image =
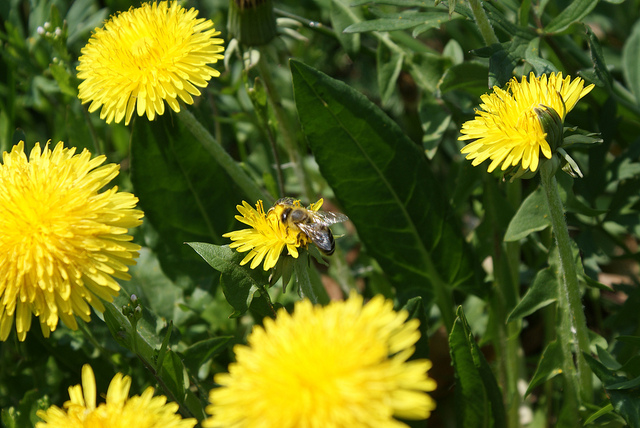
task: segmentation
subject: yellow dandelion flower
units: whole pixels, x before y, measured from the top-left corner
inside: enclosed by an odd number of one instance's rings
[[[110,383],[106,396],[106,401],[96,406],[96,385],[93,370],[89,365],[84,365],[82,369],[82,385],[76,385],[69,388],[70,401],[65,402],[62,409],[54,405],[45,411],[38,409],[37,414],[44,422],[36,422],[36,428],[183,428],[193,428],[197,422],[194,418],[184,419],[177,413],[179,407],[177,403],[168,403],[165,396],[154,396],[154,389],[150,386],[139,396],[128,397],[131,384],[131,378],[120,373],[116,374]]]
[[[14,319],[18,339],[23,341],[30,328],[33,314],[39,318],[43,334],[47,337],[56,327],[60,317],[69,328],[77,329],[76,315],[88,322],[90,318],[90,305],[100,312],[105,310],[100,298],[109,301],[118,293],[120,287],[114,278],[129,279],[128,266],[134,264],[140,247],[130,242],[133,238],[127,234],[128,229],[141,224],[142,212],[134,209],[138,199],[130,193],[118,192],[116,187],[100,192],[119,173],[119,164],[101,165],[107,157],[101,155],[91,160],[91,154],[86,150],[76,156],[74,148],[64,148],[60,141],[52,152],[47,144],[42,150],[38,142],[27,159],[24,150],[24,142],[19,142],[10,153],[5,152],[0,170],[0,340],[6,340],[11,330]]]
[[[428,360],[407,361],[414,351],[414,346],[420,336],[418,329],[419,321],[415,319],[405,322],[409,314],[405,311],[395,312],[391,302],[378,295],[363,306],[363,298],[353,293],[347,301],[334,301],[325,307],[314,306],[306,300],[297,303],[292,316],[282,308],[274,319],[265,318],[264,327],[256,326],[248,338],[248,346],[237,345],[234,349],[236,361],[229,366],[229,373],[217,374],[213,380],[221,386],[210,391],[210,404],[205,410],[212,416],[202,423],[202,427],[325,428],[353,427],[398,428],[407,426],[393,418],[426,419],[436,404],[426,392],[434,390],[437,384],[426,374],[432,363]]]
[[[239,264],[244,265],[251,261],[250,269],[254,269],[264,261],[263,267],[265,271],[274,267],[286,246],[288,254],[295,258],[298,258],[298,247],[307,247],[308,241],[307,237],[304,233],[292,229],[280,221],[281,208],[277,206],[265,213],[262,201],[258,201],[255,209],[243,200],[243,204],[236,207],[242,216],[234,216],[237,220],[250,226],[250,228],[227,233],[221,236],[229,238],[233,241],[229,248],[235,248],[239,252],[249,252]],[[320,207],[319,202],[309,207],[317,211]],[[301,203],[296,201],[298,205]]]
[[[467,154],[466,159],[473,160],[472,165],[476,166],[488,159],[492,161],[487,170],[491,172],[500,165],[502,170],[520,164],[523,170],[537,171],[539,163],[540,151],[549,160],[552,156],[552,149],[547,140],[547,135],[540,122],[535,110],[544,107],[553,109],[563,122],[567,113],[572,110],[578,101],[592,90],[594,85],[584,86],[584,82],[580,77],[573,80],[568,76],[564,79],[562,73],[553,73],[536,78],[532,72],[528,79],[524,76],[520,82],[515,78],[509,82],[506,90],[495,87],[492,94],[486,94],[481,97],[482,102],[475,118],[463,124],[460,140],[473,140],[463,148],[460,153]]]
[[[102,28],[97,29],[81,52],[77,69],[79,79],[84,80],[79,86],[79,97],[83,104],[91,101],[88,112],[93,112],[102,107],[100,118],[105,119],[107,123],[124,121],[128,126],[135,108],[139,116],[146,114],[150,121],[165,111],[164,100],[176,113],[181,109],[177,97],[188,104],[193,104],[193,96],[200,96],[198,87],[205,88],[212,77],[217,77],[221,73],[207,65],[223,59],[222,39],[214,37],[221,33],[215,30],[213,21],[202,18],[197,19],[198,11],[193,9],[186,10],[176,2],[151,2],[111,17]]]

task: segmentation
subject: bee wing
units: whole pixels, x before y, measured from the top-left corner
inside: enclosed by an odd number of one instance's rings
[[[322,226],[316,223],[301,223],[297,225],[309,238],[314,244],[322,250],[329,253],[329,254],[333,252],[333,238],[330,231]]]
[[[311,217],[314,223],[319,224],[324,226],[328,226],[337,223],[343,222],[348,220],[347,216],[341,213],[332,212],[324,211],[309,211]]]

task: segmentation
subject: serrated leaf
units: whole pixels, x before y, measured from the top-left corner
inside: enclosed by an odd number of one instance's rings
[[[467,428],[482,427],[506,427],[506,420],[501,392],[494,375],[484,356],[481,352],[471,331],[461,307],[456,312],[457,317],[449,338],[450,351],[456,376],[456,415],[457,425]]]
[[[530,287],[522,299],[508,316],[507,322],[509,322],[526,317],[540,309],[556,301],[558,294],[558,282],[553,272],[550,268],[545,268],[537,273]]]
[[[444,287],[470,286],[471,290],[482,293],[468,246],[451,216],[452,210],[435,177],[431,174],[423,153],[384,112],[349,86],[297,61],[291,61],[296,105],[304,133],[319,165],[322,174],[332,188],[337,199],[356,227],[360,238],[398,289],[401,301],[418,293],[430,302],[434,287],[442,287],[442,292],[448,292]]]
[[[226,299],[234,309],[233,317],[239,316],[243,314],[248,310],[255,293],[268,284],[268,280],[264,271],[259,267],[256,269],[251,269],[248,265],[240,266],[240,262],[245,255],[229,248],[228,245],[220,246],[206,243],[188,242],[187,244],[191,247],[212,267],[221,273],[221,286]]]
[[[640,22],[634,25],[633,29],[623,48],[622,55],[622,69],[624,77],[628,87],[635,97],[637,105],[640,105]]]
[[[504,241],[508,242],[513,241],[517,241],[524,238],[534,232],[539,231],[551,226],[548,207],[545,195],[540,185],[536,190],[529,195],[522,203],[509,225],[505,234]]]
[[[210,271],[183,242],[199,241],[220,244],[226,241],[221,237],[236,225],[236,205],[242,201],[244,195],[182,123],[168,112],[151,123],[143,116],[134,125],[131,148],[131,179],[145,216],[161,237],[153,249],[157,252],[164,271],[173,279],[181,273],[194,278],[210,275]]]
[[[559,341],[554,341],[547,345],[540,358],[538,365],[526,391],[525,396],[529,395],[534,388],[562,373],[563,356],[561,347]]]
[[[545,26],[544,31],[546,34],[562,32],[570,27],[573,24],[578,22],[592,11],[596,6],[599,0],[574,0],[556,16]]]

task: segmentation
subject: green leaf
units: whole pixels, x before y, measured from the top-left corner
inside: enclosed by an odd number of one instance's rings
[[[408,13],[388,14],[386,17],[364,21],[352,24],[343,31],[346,33],[355,33],[373,31],[396,31],[415,27],[421,25],[427,28],[433,28],[438,27],[443,23],[449,21],[449,17],[447,12],[434,11],[434,12],[413,13],[407,12]]]
[[[434,97],[428,93],[423,93],[420,101],[419,112],[423,133],[422,143],[427,154],[431,159],[435,154],[437,148],[441,142],[445,133],[451,122],[452,116],[450,112],[443,108],[442,104]]]
[[[357,6],[369,4],[382,5],[391,5],[405,7],[427,7],[433,5],[432,1],[428,2],[424,0],[356,0],[352,2],[352,6]]]
[[[610,370],[600,362],[587,353],[583,353],[585,359],[595,374],[602,382],[608,397],[614,409],[619,415],[623,417],[630,427],[636,428],[640,427],[640,406],[637,405],[640,401],[640,388],[635,387],[631,388],[620,388],[620,386],[626,386],[637,382],[638,378],[631,381],[625,377],[616,375],[614,371]]]
[[[244,258],[244,254],[231,249],[227,246],[219,246],[207,243],[189,242],[187,244],[191,247],[212,267],[221,273],[221,286],[226,298],[230,305],[234,308],[234,313],[230,316],[235,317],[243,314],[248,310],[255,293],[268,284],[268,280],[261,266],[255,269],[251,269],[248,265],[240,266],[240,261]]]
[[[178,403],[183,403],[185,398],[185,369],[181,359],[175,352],[169,350],[161,368],[158,374],[162,379],[164,386]]]
[[[509,315],[507,321],[508,322],[523,318],[556,301],[558,294],[558,281],[553,272],[550,268],[545,268],[537,273],[530,287],[525,295]]]
[[[442,77],[438,85],[438,90],[443,94],[455,90],[463,90],[478,97],[486,93],[488,89],[488,69],[486,65],[475,62],[465,62],[448,68]]]
[[[396,50],[392,50],[384,43],[379,43],[377,51],[377,76],[382,106],[387,104],[396,87],[396,83],[402,67],[404,59],[404,54]]]
[[[559,342],[556,340],[548,344],[540,358],[538,365],[526,391],[525,396],[529,395],[534,388],[562,373],[562,368],[563,360],[562,349]]]
[[[536,190],[529,195],[523,202],[508,226],[504,239],[506,242],[517,241],[524,238],[530,234],[537,231],[543,230],[551,225],[547,203],[545,195],[540,185]]]
[[[133,131],[131,149],[131,179],[145,215],[161,237],[154,246],[164,270],[172,278],[183,272],[193,277],[210,275],[210,271],[183,242],[190,241],[201,241],[222,244],[224,240],[221,235],[233,229],[236,224],[234,217],[237,213],[234,207],[243,199],[243,194],[179,120],[168,113],[150,122],[143,116],[136,121]]]
[[[73,97],[77,97],[78,91],[77,87],[74,81],[71,85],[71,76],[65,67],[57,63],[49,63],[49,69],[52,75],[55,79],[62,93]]]
[[[307,298],[314,304],[318,303],[325,304],[329,303],[329,297],[321,283],[313,280],[312,271],[314,271],[310,264],[309,256],[309,252],[305,250],[300,250],[298,259],[294,263],[294,270],[298,289],[302,296]]]
[[[411,359],[425,358],[429,358],[429,346],[428,323],[427,315],[424,307],[423,300],[420,296],[417,296],[408,300],[402,309],[407,311],[409,315],[408,319],[418,319],[420,322],[419,330],[421,335],[419,340],[415,345],[415,351]]]
[[[637,105],[640,105],[640,21],[634,26],[630,36],[626,41],[622,53],[622,69],[624,77],[628,87],[635,97]]]
[[[479,293],[484,291],[480,286],[469,248],[462,235],[440,184],[431,173],[422,150],[405,136],[396,123],[361,94],[345,84],[331,78],[308,66],[296,61],[291,61],[296,104],[304,133],[319,165],[322,174],[332,188],[337,199],[358,230],[359,237],[395,285],[401,301],[421,294],[430,303],[434,287],[444,293],[446,287],[465,287]]]
[[[353,7],[353,2],[349,0],[331,0],[330,16],[331,24],[340,43],[345,50],[350,54],[354,54],[360,51],[360,34],[349,34],[344,32],[345,28],[353,24],[363,21],[361,9]]]
[[[458,307],[457,316],[449,338],[450,350],[456,376],[456,413],[457,425],[467,428],[482,427],[506,427],[506,418],[500,389],[490,367],[478,346],[465,317],[462,308]]]
[[[614,410],[612,405],[609,403],[607,405],[595,412],[585,420],[584,424],[585,426],[593,422],[599,418],[600,417],[610,413]]]
[[[445,70],[445,67],[449,62],[441,56],[429,53],[414,54],[411,61],[408,65],[410,69],[410,72],[419,87],[429,92],[435,92],[440,79]]]
[[[562,32],[567,29],[574,23],[578,22],[592,11],[596,6],[599,0],[574,0],[556,16],[545,26],[544,31],[546,34]]]
[[[600,41],[588,25],[585,25],[585,28],[589,45],[591,57],[593,63],[595,75],[600,82],[595,82],[606,86],[608,88],[612,88],[613,79],[605,61],[604,55]],[[624,65],[625,60],[623,50],[623,74],[625,71]],[[630,39],[626,40],[628,44]],[[637,62],[637,59],[632,60]],[[640,26],[635,26],[639,28]]]

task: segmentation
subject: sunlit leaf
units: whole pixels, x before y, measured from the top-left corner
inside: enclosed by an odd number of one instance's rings
[[[422,150],[407,138],[395,123],[362,95],[346,85],[296,61],[291,61],[296,104],[305,135],[320,167],[323,176],[331,186],[344,211],[356,226],[360,238],[405,299],[416,293],[431,297],[434,287],[453,287],[462,286],[481,292],[476,286],[478,278],[466,243],[461,235],[441,187],[432,175]]]

